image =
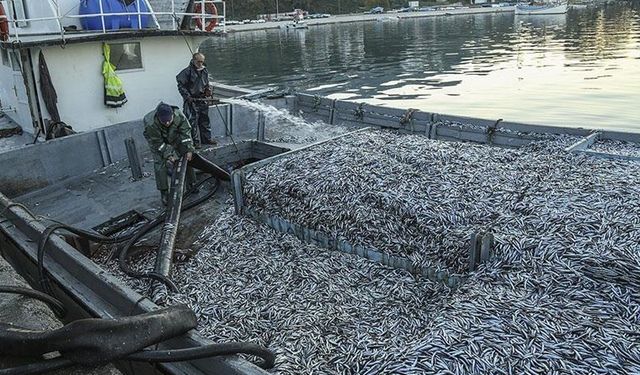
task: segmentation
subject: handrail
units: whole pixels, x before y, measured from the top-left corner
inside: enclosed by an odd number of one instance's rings
[[[50,34],[59,33],[64,40],[66,31],[62,24],[62,20],[67,19],[81,19],[99,17],[101,18],[102,31],[103,35],[118,30],[107,30],[105,21],[105,17],[116,16],[138,16],[138,25],[142,25],[142,16],[152,16],[155,25],[155,29],[163,30],[158,21],[158,16],[171,16],[172,22],[172,26],[166,30],[179,31],[179,25],[176,21],[177,17],[195,17],[204,20],[216,19],[220,21],[219,26],[222,27],[222,31],[226,32],[226,4],[224,0],[196,0],[197,3],[203,4],[199,13],[189,12],[176,12],[175,0],[171,0],[171,11],[167,12],[149,11],[141,11],[136,1],[136,12],[130,12],[105,13],[102,5],[102,1],[99,1],[100,9],[100,13],[84,14],[61,14],[60,4],[56,1],[53,10],[55,16],[47,17],[25,18],[12,18],[10,12],[6,15],[0,15],[0,19],[6,19],[12,27],[9,29],[9,40],[6,42],[19,41],[20,37],[19,31],[25,29],[16,25],[21,22],[39,22],[56,21],[59,30]],[[206,13],[206,9],[205,4],[222,4],[222,12],[216,15]],[[144,0],[149,9],[151,8],[146,0]],[[98,30],[89,30],[93,32],[98,32]]]

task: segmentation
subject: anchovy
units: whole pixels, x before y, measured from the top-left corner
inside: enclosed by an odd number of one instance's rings
[[[153,289],[151,295],[164,305],[186,303],[198,314],[200,334],[214,341],[251,341],[270,347],[277,355],[276,374],[499,374],[557,373],[561,374],[640,373],[640,169],[640,162],[601,159],[563,151],[574,140],[567,137],[547,139],[514,150],[475,144],[435,141],[420,136],[373,130],[317,146],[275,161],[248,174],[243,196],[251,208],[385,252],[409,257],[416,262],[467,276],[463,284],[456,289],[353,255],[324,249],[276,231],[248,217],[234,215],[230,196],[221,214],[211,219],[193,247],[200,249],[193,258],[177,262],[173,275],[181,293]],[[490,230],[497,239],[492,259],[469,274],[467,249],[470,231]],[[143,254],[130,263],[140,271],[153,268],[153,255]],[[137,291],[150,293],[148,283],[129,279],[112,270]]]

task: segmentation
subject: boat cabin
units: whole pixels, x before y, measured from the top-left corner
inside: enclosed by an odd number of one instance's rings
[[[223,1],[209,0],[1,0],[0,5],[0,111],[27,132],[35,134],[46,134],[51,124],[60,121],[80,132],[139,119],[161,101],[181,106],[182,100],[176,88],[175,75],[188,64],[192,54],[206,38],[224,33],[225,5]],[[107,84],[104,77],[113,73],[120,81],[127,99],[114,104],[105,102]],[[110,65],[114,71],[107,71]]]

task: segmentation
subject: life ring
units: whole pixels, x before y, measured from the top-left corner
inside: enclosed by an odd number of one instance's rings
[[[0,19],[0,40],[3,41],[7,41],[9,37],[9,23],[3,6],[1,2],[0,5],[0,17],[6,17]]]
[[[203,22],[204,18],[196,16],[196,26],[201,30],[205,30],[210,33],[218,24],[218,17],[211,18],[209,22],[207,23],[206,28],[203,29]],[[218,15],[217,7],[211,2],[207,2],[205,6],[205,14],[216,16]],[[202,2],[197,2],[194,9],[194,13],[202,14]]]

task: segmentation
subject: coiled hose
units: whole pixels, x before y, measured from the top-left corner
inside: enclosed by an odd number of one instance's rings
[[[163,222],[166,214],[166,209],[154,219],[146,224],[137,231],[123,236],[115,237],[109,237],[61,223],[53,224],[46,228],[38,244],[37,260],[39,283],[43,291],[49,295],[53,295],[53,290],[45,273],[44,264],[44,259],[47,243],[52,234],[59,230],[64,230],[80,237],[85,238],[94,242],[104,244],[111,244],[126,243],[118,255],[118,263],[121,270],[130,277],[137,278],[144,278],[156,280],[162,282],[174,292],[178,291],[177,286],[168,278],[162,275],[152,272],[144,273],[136,272],[127,265],[128,255],[130,248],[141,238]],[[184,205],[181,212],[183,212],[199,205],[213,196],[217,191],[219,187],[219,181],[213,177],[208,177],[200,182],[184,195],[186,197],[205,183],[213,179],[216,182],[214,186],[206,195]],[[65,311],[57,306],[52,304],[52,309],[58,317],[64,317]]]
[[[275,354],[266,348],[256,344],[248,343],[226,343],[212,344],[199,347],[170,350],[145,350],[130,355],[122,359],[137,362],[160,363],[167,363],[201,359],[218,356],[241,354],[248,354],[262,359],[262,361],[255,364],[262,369],[271,369],[275,364]],[[78,364],[68,359],[62,358],[53,359],[29,364],[7,369],[0,369],[0,375],[31,375],[42,374],[71,367]]]

